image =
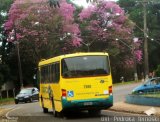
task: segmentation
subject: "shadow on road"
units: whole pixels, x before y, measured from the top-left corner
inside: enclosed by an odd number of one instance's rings
[[[89,111],[71,111],[63,113],[63,115],[59,115],[58,118],[61,118],[69,120],[81,119],[92,118],[99,118],[102,116],[100,115],[91,115],[87,112]],[[47,113],[50,114],[52,117],[52,112]]]
[[[87,113],[89,112],[85,111],[81,112],[77,111],[65,113],[64,116],[60,116],[56,117],[53,116],[51,111],[45,114],[49,115],[47,116],[23,116],[13,117],[18,119],[11,119],[15,121],[13,122],[95,122],[99,121],[97,122],[101,121],[101,115],[97,116],[94,116]],[[4,121],[6,122],[4,118],[3,118],[2,122]]]

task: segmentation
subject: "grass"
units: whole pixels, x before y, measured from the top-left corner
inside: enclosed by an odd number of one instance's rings
[[[143,94],[143,96],[148,97],[156,98],[160,98],[160,93],[155,93],[153,94]]]
[[[0,99],[0,105],[10,104],[14,102],[14,98],[4,98]]]

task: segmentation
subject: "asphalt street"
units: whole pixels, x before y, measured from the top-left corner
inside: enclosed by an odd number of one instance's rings
[[[10,120],[12,122],[71,122],[98,122],[107,121],[111,121],[111,119],[115,119],[112,117],[127,116],[140,116],[137,114],[138,115],[133,114],[117,112],[115,112],[107,110],[102,111],[100,116],[95,117],[88,114],[87,111],[79,112],[72,112],[68,113],[63,117],[56,117],[58,118],[53,117],[52,112],[50,109],[49,113],[43,113],[38,101],[34,101],[33,103],[21,103],[17,105],[7,105],[2,107],[9,108],[13,108],[13,109],[5,114],[4,118],[1,119],[2,122],[5,121],[6,118]],[[132,89],[140,84],[141,83],[135,83],[133,84],[121,85],[115,86],[113,87],[114,103],[124,101],[127,94],[131,93]]]

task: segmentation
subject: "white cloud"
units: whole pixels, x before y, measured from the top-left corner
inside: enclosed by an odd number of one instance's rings
[[[82,6],[86,8],[86,6],[87,8],[89,4],[85,1],[87,0],[72,0],[73,2],[74,3],[79,6]]]
[[[86,8],[87,7],[91,4],[89,3],[87,3],[86,0],[71,0],[72,2],[79,6],[82,6]],[[106,0],[109,1],[119,1],[117,0]]]

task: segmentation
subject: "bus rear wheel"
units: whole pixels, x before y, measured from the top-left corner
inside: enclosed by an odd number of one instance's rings
[[[44,113],[48,113],[48,108],[45,108],[44,105],[43,98],[41,96],[41,101],[43,112]]]

